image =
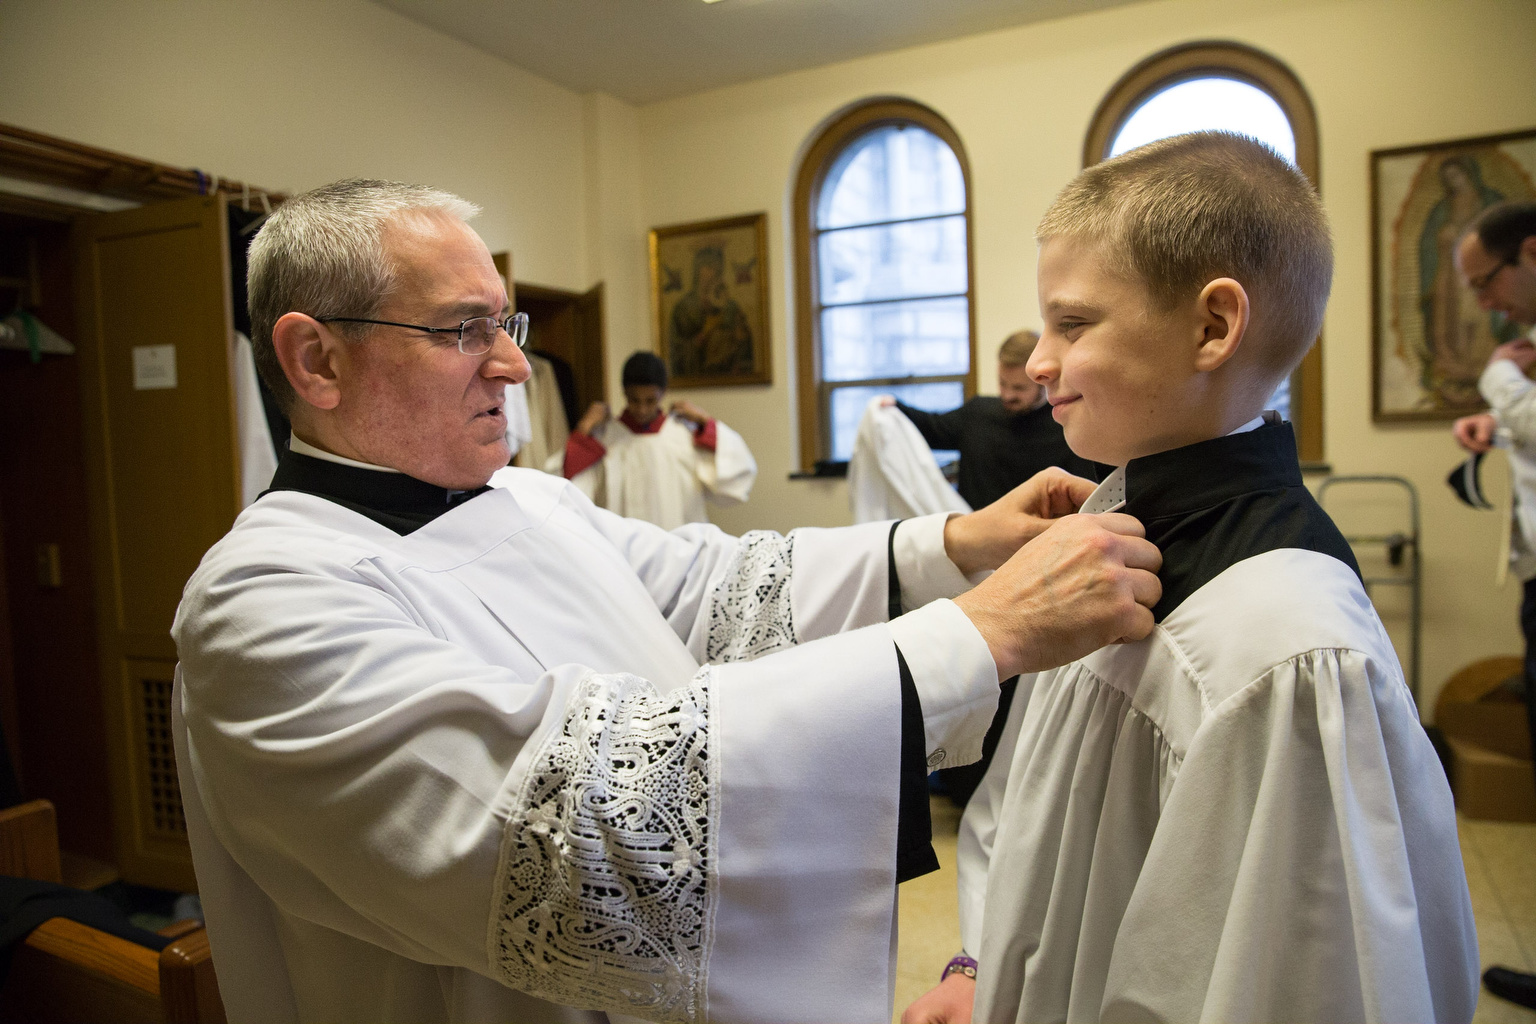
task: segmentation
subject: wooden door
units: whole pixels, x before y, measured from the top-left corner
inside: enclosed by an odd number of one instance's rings
[[[208,547],[227,531],[239,509],[239,474],[228,358],[231,319],[226,216],[223,197],[213,196],[150,205],[138,209],[81,218],[75,230],[80,361],[96,578],[99,661],[105,698],[118,860],[122,877],[130,882],[184,890],[195,889],[170,735],[170,696],[176,653],[169,632],[183,585]]]

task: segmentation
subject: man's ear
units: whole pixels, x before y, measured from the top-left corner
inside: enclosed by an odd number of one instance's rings
[[[342,358],[340,351],[342,341],[317,320],[303,313],[289,312],[278,319],[273,328],[273,346],[288,380],[299,399],[316,408],[326,410],[335,408],[341,400],[337,370]]]
[[[1248,295],[1242,284],[1234,279],[1223,277],[1211,281],[1202,290],[1196,305],[1202,334],[1195,355],[1194,368],[1200,372],[1211,372],[1226,363],[1237,351],[1248,328],[1250,317],[1250,304]]]

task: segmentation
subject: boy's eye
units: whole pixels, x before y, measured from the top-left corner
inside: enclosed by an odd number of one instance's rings
[[[1058,326],[1059,331],[1070,340],[1074,339],[1076,335],[1081,333],[1081,329],[1087,326],[1086,321],[1071,320],[1066,321],[1062,321]]]

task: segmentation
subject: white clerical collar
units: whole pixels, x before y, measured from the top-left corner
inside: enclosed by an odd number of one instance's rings
[[[1114,469],[1086,500],[1080,510],[1084,514],[1098,514],[1120,510],[1126,504],[1126,478],[1125,467],[1121,466]],[[1255,430],[1271,421],[1280,422],[1279,414],[1272,411],[1267,411],[1231,431],[1226,436],[1231,436]]]
[[[289,449],[293,452],[314,458],[356,468],[365,469],[388,473],[398,473],[402,471],[346,458],[324,450],[304,441],[295,434],[290,434]]]

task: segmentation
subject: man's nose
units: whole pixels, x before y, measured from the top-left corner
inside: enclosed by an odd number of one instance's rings
[[[489,357],[482,367],[482,375],[489,377],[505,377],[515,384],[525,383],[531,376],[531,365],[526,355],[516,344],[511,337],[504,329],[498,328]]]

